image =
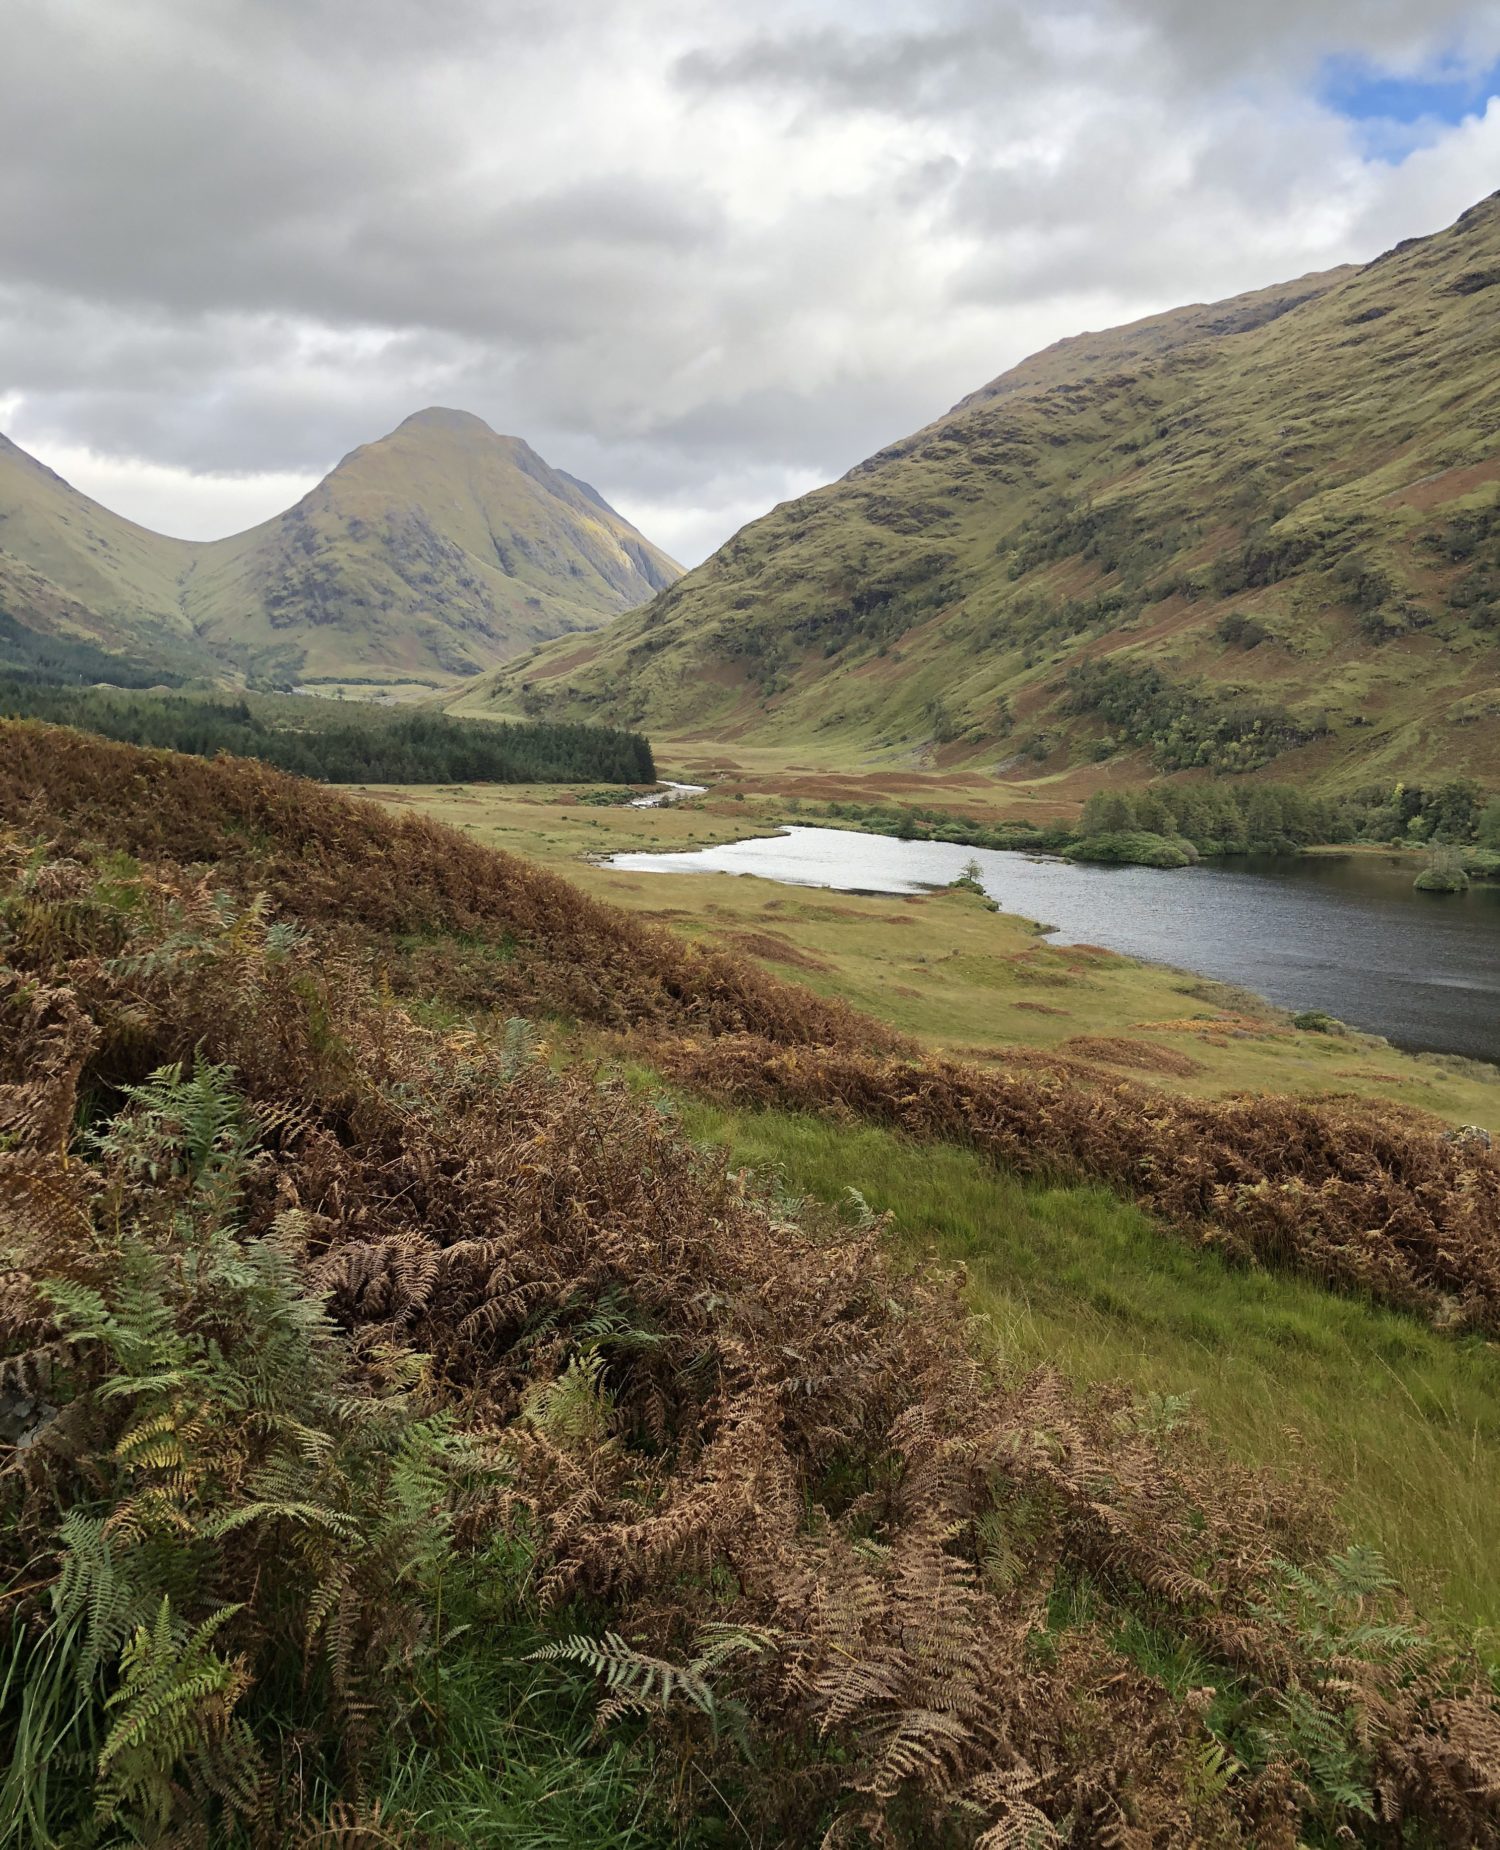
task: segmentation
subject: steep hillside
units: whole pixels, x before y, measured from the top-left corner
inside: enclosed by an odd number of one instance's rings
[[[469,413],[435,409],[415,414],[387,438],[354,451],[292,509],[249,531],[214,543],[183,542],[148,532],[98,506],[8,441],[0,438],[0,610],[42,634],[81,637],[126,655],[146,654],[164,663],[285,681],[319,676],[469,676],[536,642],[598,624],[672,584],[680,570],[587,486],[550,467],[524,441],[498,435]]]
[[[336,675],[351,666],[454,675],[471,673],[541,640],[596,625],[674,583],[680,570],[588,488],[550,467],[523,440],[495,435],[481,420],[463,412],[435,409],[415,414],[383,441],[357,449],[295,507],[258,528],[197,550],[183,585],[183,603],[205,637],[250,659],[286,661],[304,676]]]
[[[460,709],[600,716],[669,733],[937,753],[1023,773],[1136,753],[1138,767],[1251,770],[1275,758],[1277,776],[1343,779],[1437,769],[1500,777],[1500,194],[1434,237],[1411,241],[1371,263],[1061,343],[976,392],[935,424],[747,528],[672,590],[594,639],[540,652],[459,696]]]
[[[177,585],[189,562],[191,546],[139,527],[94,502],[0,434],[0,610],[30,635],[78,640],[127,658],[148,658],[163,665],[196,659],[192,626],[178,604]],[[9,666],[26,651],[0,645],[0,663]]]

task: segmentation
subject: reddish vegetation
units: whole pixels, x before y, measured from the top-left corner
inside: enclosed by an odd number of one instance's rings
[[[1071,1037],[1061,1044],[1064,1052],[1137,1070],[1186,1077],[1205,1070],[1200,1062],[1177,1050],[1123,1037],[1085,1034]]]
[[[1381,1818],[1381,1840],[1496,1845],[1497,1709],[1473,1666],[1416,1626],[1398,1600],[1323,1558],[1329,1538],[1313,1502],[1231,1465],[1120,1392],[1079,1395],[1046,1371],[1018,1378],[976,1356],[953,1282],[896,1272],[875,1227],[793,1222],[681,1140],[668,1119],[621,1087],[519,1060],[507,1037],[427,1033],[369,984],[366,962],[287,935],[259,909],[222,907],[205,883],[13,854],[0,892],[0,1167],[13,1260],[0,1299],[8,1379],[72,1370],[73,1402],[4,1477],[3,1570],[21,1617],[44,1623],[57,1510],[96,1504],[105,1460],[136,1532],[170,1514],[190,1536],[255,1467],[265,1420],[244,1418],[204,1457],[137,1445],[129,1472],[118,1463],[129,1411],[97,1343],[78,1356],[60,1338],[53,1281],[115,1301],[122,1225],[167,1279],[193,1275],[201,1184],[74,1134],[80,1119],[131,1110],[120,1089],[166,1063],[210,1059],[232,1074],[256,1137],[233,1182],[234,1238],[274,1247],[348,1334],[349,1406],[420,1352],[422,1394],[504,1465],[458,1507],[457,1546],[482,1550],[500,1531],[528,1549],[545,1599],[580,1598],[628,1663],[681,1667],[713,1637],[719,1655],[655,1725],[688,1814],[729,1812],[747,1844],[850,1843],[1292,1850],[1317,1825]],[[265,1848],[293,1840],[306,1742],[291,1732],[229,1737],[230,1718],[291,1628],[316,1685],[330,1585],[338,1613],[333,1705],[348,1784],[386,1732],[426,1726],[392,1694],[428,1620],[407,1593],[383,1593],[371,1556],[299,1521],[223,1523],[183,1617],[218,1609],[235,1674],[214,1715],[242,1759],[234,1785],[180,1782],[170,1798],[181,1842],[228,1841],[211,1806],[233,1807]],[[961,1079],[743,1043],[681,1056],[696,1078],[742,1095],[830,1091],[873,1106],[915,1087],[931,1129],[953,1134]],[[1207,1681],[1188,1693],[1149,1667],[1161,1639]],[[1351,1770],[1331,1783],[1306,1741]]]
[[[1401,505],[1424,510],[1455,501],[1490,482],[1500,480],[1500,459],[1491,458],[1474,464],[1457,466],[1439,472],[1384,497],[1388,505]]]
[[[212,866],[216,881],[237,892],[264,891],[279,910],[320,925],[350,927],[365,942],[377,936],[400,986],[490,1008],[559,1014],[619,1029],[651,1023],[688,1033],[759,1032],[779,1042],[895,1044],[897,1037],[837,1002],[821,1000],[746,963],[643,925],[623,912],[592,900],[558,876],[417,817],[393,817],[377,806],[244,760],[207,761],[164,752],[147,752],[55,727],[0,721],[0,818],[65,847],[90,840],[141,858]]]
[[[247,763],[136,751],[54,728],[0,723],[0,817],[65,845],[91,840],[145,857],[208,864],[215,885],[268,894],[277,909],[318,926],[331,943],[378,957],[405,989],[458,1006],[569,1017],[674,1043],[662,1057],[678,1078],[733,1099],[858,1112],[926,1136],[969,1142],[1021,1169],[1065,1168],[1110,1181],[1174,1224],[1249,1260],[1299,1270],[1417,1311],[1440,1325],[1500,1331],[1500,1155],[1449,1140],[1428,1121],[1397,1107],[1262,1099],[1210,1103],[1154,1094],[1076,1056],[1103,1046],[1082,1036],[1067,1053],[1012,1049],[998,1073],[944,1061],[906,1062],[891,1031],[731,955],[701,949],[585,897],[565,881],[443,829]],[[1060,950],[1038,945],[1016,967],[1042,983]],[[1149,1025],[1199,1033],[1241,1025],[1228,1019]],[[1170,1051],[1152,1049],[1156,1070],[1169,1070]],[[1265,1033],[1265,1022],[1246,1017],[1244,1031]],[[734,1037],[722,1048],[700,1037]]]
[[[1108,1180],[1172,1223],[1247,1260],[1297,1270],[1419,1313],[1446,1327],[1473,1327],[1500,1335],[1500,1155],[1483,1139],[1441,1134],[1423,1116],[1394,1105],[1264,1098],[1203,1102],[1137,1088],[1104,1092],[1047,1072],[984,1072],[939,1058],[915,1064],[839,1049],[796,1050],[748,1039],[673,1046],[660,1054],[661,1065],[678,1081],[732,1102],[829,1111],[895,1125],[921,1139],[968,1143],[1009,1166],[1030,1172],[1061,1167]]]
[[[745,954],[814,973],[824,973],[832,968],[827,962],[790,941],[775,934],[746,930],[722,933],[722,941]]]

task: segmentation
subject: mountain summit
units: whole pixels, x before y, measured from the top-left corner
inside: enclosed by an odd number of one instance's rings
[[[215,542],[185,542],[148,532],[98,506],[7,440],[0,438],[0,608],[22,624],[188,667],[226,669],[272,679],[473,675],[536,643],[598,624],[668,587],[682,570],[588,486],[551,467],[524,440],[498,434],[472,413],[435,406],[410,416],[390,435],[354,450],[294,507],[249,531]]]
[[[921,432],[883,449],[839,481],[771,511],[649,605],[567,651],[545,649],[458,696],[462,710],[589,716],[719,739],[748,738],[969,762],[1015,776],[1109,762],[1108,776],[1195,769],[1344,779],[1424,773],[1500,777],[1500,194],[1436,235],[1408,241],[1373,261],[1058,343],[981,388]]]

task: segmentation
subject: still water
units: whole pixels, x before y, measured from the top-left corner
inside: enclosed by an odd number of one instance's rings
[[[1092,943],[1245,986],[1292,1010],[1318,1009],[1405,1046],[1500,1062],[1500,884],[1478,884],[1465,895],[1424,895],[1412,890],[1413,865],[1382,856],[1261,857],[1179,870],[1104,867],[833,829],[791,827],[774,836],[676,854],[625,853],[611,857],[608,866],[639,871],[749,874],[779,882],[867,892],[907,893],[947,884],[973,859],[987,892],[1004,910],[1054,924],[1058,941]]]

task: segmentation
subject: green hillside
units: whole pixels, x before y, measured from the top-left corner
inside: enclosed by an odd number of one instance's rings
[[[1410,241],[1371,263],[1060,343],[986,386],[922,432],[879,453],[840,481],[772,511],[654,602],[585,642],[543,650],[463,692],[457,710],[605,717],[667,734],[963,762],[1024,776],[1096,761],[1118,775],[1201,767],[1348,783],[1376,774],[1500,775],[1500,194],[1434,237]]]
[[[351,677],[440,679],[474,674],[539,641],[597,625],[673,583],[680,569],[585,485],[550,467],[523,440],[499,436],[470,414],[433,408],[410,417],[389,437],[356,450],[294,507],[248,532],[208,544],[180,541],[149,532],[95,504],[9,441],[0,437],[0,606],[13,621],[43,635],[82,639],[130,658],[149,657],[166,667],[279,681]]]

